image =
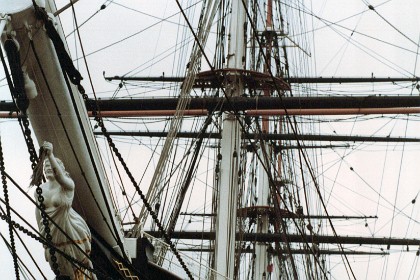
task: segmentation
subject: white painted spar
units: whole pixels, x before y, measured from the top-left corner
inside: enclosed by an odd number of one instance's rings
[[[32,1],[30,0],[1,0],[0,13],[5,14],[16,14],[23,11],[28,9],[28,8],[32,7]]]
[[[123,232],[109,193],[109,184],[83,100],[76,87],[72,86],[73,101],[65,81],[53,45],[41,23],[36,21],[31,0],[0,0],[0,13],[10,15],[11,19],[5,30],[16,32],[16,38],[20,46],[20,53],[22,60],[30,79],[34,81],[38,95],[30,101],[28,113],[34,134],[39,144],[46,140],[54,144],[54,154],[62,160],[76,185],[73,208],[85,218],[90,227],[100,234],[105,241],[119,252],[119,248],[117,244],[117,238],[123,241]],[[41,70],[30,47],[29,32],[33,38],[34,45],[51,91],[49,91]],[[46,9],[51,17],[56,8],[54,2],[51,0],[46,2]],[[62,38],[64,38],[59,19],[56,17],[56,27]],[[3,44],[6,37],[3,33],[2,40]],[[111,210],[107,210],[108,205]]]

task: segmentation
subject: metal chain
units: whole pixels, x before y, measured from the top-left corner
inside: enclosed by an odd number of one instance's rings
[[[32,139],[28,116],[18,110],[18,119],[21,125],[23,125],[23,133],[30,157],[32,171],[38,163],[39,159],[37,155],[35,147]],[[52,241],[52,237],[50,233],[49,222],[46,215],[45,211],[44,198],[42,195],[42,190],[38,183],[36,187],[36,192],[38,196],[38,200],[40,208],[44,211],[41,212],[42,222],[45,228],[46,238],[50,243]],[[50,256],[52,263],[52,268],[55,274],[59,276],[60,274],[57,262],[57,258],[55,255],[55,248],[51,247],[49,250]],[[12,93],[12,98],[16,98],[15,97]],[[5,74],[8,75],[8,73]]]
[[[23,133],[28,149],[30,155],[31,165],[32,169],[34,169],[37,163],[38,157],[37,157],[33,142],[31,137],[31,133],[29,127],[29,122],[27,116],[23,113],[22,116],[17,117],[21,126],[24,125]],[[0,53],[5,71],[5,75],[6,75],[12,97],[16,105],[17,99],[22,98],[22,96],[18,95],[14,86],[9,72],[6,66],[5,62],[3,58],[3,54],[0,47]],[[5,187],[5,182],[4,167],[2,169],[2,178],[3,184]],[[39,195],[39,199],[43,200],[42,194],[42,189],[40,192],[36,191]],[[8,198],[7,193],[7,189],[5,189],[5,199]],[[51,260],[56,260],[55,256],[53,251],[51,255],[55,257]],[[3,163],[3,156],[1,153],[2,165]],[[48,223],[45,227],[48,228]],[[25,95],[23,98],[27,99]],[[40,203],[42,206],[43,204],[41,201]],[[18,116],[19,114],[19,108],[18,110]],[[45,206],[42,207],[45,209]],[[20,66],[20,62],[18,65]],[[12,244],[14,245],[14,241]],[[23,123],[22,121],[23,118]]]
[[[119,160],[134,186],[136,190],[139,194],[144,204],[164,237],[165,241],[167,242],[184,270],[187,274],[190,279],[193,279],[192,275],[185,263],[182,259],[179,253],[176,249],[174,245],[165,231],[156,214],[147,200],[145,196],[140,189],[122,157],[112,140],[104,125],[102,118],[98,113],[98,109],[96,103],[93,105],[91,104],[93,116],[98,125],[107,139],[109,145]],[[80,83],[81,78],[76,80],[72,75],[72,71],[65,71],[70,78],[72,83],[76,85],[85,102],[85,104],[89,104],[88,97]],[[48,21],[47,16],[45,10],[40,9],[34,0],[32,0],[35,10],[37,18],[43,20],[45,24]],[[76,69],[77,75],[75,76],[80,77]],[[59,64],[64,64],[61,60]],[[70,70],[74,68],[70,67]],[[47,236],[49,234],[47,231]],[[38,187],[37,192],[38,194]]]
[[[31,135],[28,118],[26,114],[18,111],[18,119],[21,125],[23,124],[23,133],[30,157],[32,170],[37,165],[38,159],[36,152]],[[11,79],[10,74],[5,66],[5,73],[7,77],[10,90],[15,103],[20,101],[16,99],[26,99],[26,95],[20,96],[18,95],[14,86]],[[57,259],[55,256],[55,249],[51,247],[50,251],[51,259],[54,273],[58,276],[60,274],[58,268]],[[41,215],[43,219],[42,223],[44,224],[47,239],[52,240],[52,238],[50,234],[50,230],[48,225],[48,221],[44,212]],[[42,195],[42,190],[38,185],[36,189],[38,196],[38,200],[41,208],[45,211],[45,206],[43,203],[44,199]],[[5,63],[2,58],[3,65]],[[2,52],[0,56],[3,56]],[[16,52],[15,55],[19,55]],[[2,174],[4,171],[2,169]],[[20,66],[20,62],[18,65]],[[20,87],[23,88],[23,86]],[[25,110],[27,109],[23,108]],[[2,176],[3,179],[3,173]]]
[[[33,239],[37,241],[47,247],[56,249],[53,243],[38,236],[21,225],[17,222],[13,221],[10,217],[1,213],[0,214],[0,219],[4,220],[10,225],[15,228],[19,230]],[[81,268],[85,269],[94,274],[103,277],[100,279],[108,279],[112,280],[112,278],[103,272],[88,266],[67,254],[64,251],[58,250],[60,254],[64,257],[70,262],[74,264],[76,264]]]
[[[97,124],[100,127],[103,134],[106,138],[109,145],[120,162],[133,185],[140,196],[145,206],[149,212],[158,228],[161,233],[184,270],[187,274],[190,279],[194,279],[192,275],[175,246],[166,232],[163,226],[159,220],[157,214],[153,210],[150,204],[145,196],[139,187],[131,172],[123,159],[121,154],[118,149],[115,145],[103,122],[103,120],[98,111],[97,104],[95,103],[89,102],[88,97],[86,93],[81,93],[85,102],[90,108]]]
[[[8,218],[11,219],[10,207],[9,200],[7,185],[6,177],[5,172],[4,159],[2,150],[1,141],[0,142],[0,167],[2,183],[3,185],[4,197],[6,204],[6,213]],[[13,228],[9,223],[9,229],[10,241],[12,252],[13,259],[16,278],[18,280],[20,279],[19,273],[19,269],[17,261],[17,256],[14,238],[13,232]]]
[[[49,222],[47,217],[47,213],[45,211],[46,208],[44,203],[44,198],[42,195],[42,189],[38,184],[36,187],[36,193],[38,194],[38,198],[39,206],[43,211],[41,211],[42,223],[44,225],[45,237],[46,238],[48,242],[52,243],[52,237],[50,233]],[[52,262],[52,269],[57,277],[60,275],[59,266],[58,268],[57,258],[55,255],[56,250],[54,246],[49,247],[50,258]]]
[[[27,147],[30,157],[32,171],[35,168],[39,160],[31,135],[31,131],[30,129],[28,116],[24,114],[20,114],[22,115],[18,116],[18,120],[21,126],[23,126],[23,134]]]
[[[19,108],[17,109],[19,124],[24,127],[22,128],[24,137],[28,150],[30,157],[32,171],[35,168],[39,161],[33,141],[31,136],[31,132],[28,117],[26,114],[19,110]],[[46,216],[47,214],[43,211],[41,214],[42,219],[42,223],[45,227],[46,239],[51,243],[52,237],[50,233],[49,222]],[[55,255],[55,248],[50,248],[49,250],[52,263],[52,269],[57,276],[61,275],[58,268],[57,259]],[[39,205],[42,210],[45,210],[45,206],[43,202],[44,198],[42,195],[42,190],[38,184],[36,187],[36,192],[38,195],[38,199]],[[12,93],[12,97],[14,100],[18,98],[14,93],[17,93],[13,85],[10,85]],[[2,171],[2,179],[3,177],[4,168]],[[8,72],[6,75],[10,75]],[[3,158],[1,154],[1,160]]]
[[[29,126],[29,121],[27,115],[23,115],[19,117],[20,124],[23,124],[24,130],[24,136],[26,144],[28,148],[28,153],[29,151],[32,170],[35,168],[39,161],[33,141],[31,135],[31,130]],[[38,183],[36,186],[37,199],[41,210],[42,224],[44,225],[45,237],[47,241],[52,243],[52,237],[50,233],[51,231],[49,226],[49,222],[47,217],[47,213],[45,211],[46,208],[44,202],[44,198],[42,194],[42,189]],[[56,250],[55,250],[54,246],[49,247],[50,258],[52,262],[52,270],[54,271],[55,275],[60,276],[59,266],[57,262],[57,258],[55,255]]]

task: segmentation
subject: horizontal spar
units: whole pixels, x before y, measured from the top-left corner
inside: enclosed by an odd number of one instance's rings
[[[375,96],[353,97],[269,97],[262,96],[256,97],[245,97],[241,96],[228,98],[220,97],[203,97],[191,98],[183,115],[191,115],[195,116],[206,115],[210,112],[220,112],[227,111],[240,112],[246,115],[252,116],[275,115],[279,116],[284,115],[345,115],[368,114],[420,114],[420,96]],[[144,99],[94,100],[88,100],[90,107],[95,102],[102,112],[102,116],[109,117],[171,116],[175,114],[175,110],[178,102],[178,98],[156,98],[148,99]]]
[[[342,115],[367,115],[378,114],[382,115],[409,114],[420,114],[420,108],[372,108],[350,109],[290,109],[286,110],[282,109],[264,110],[248,110],[244,112],[244,115],[251,116],[283,116],[287,115],[304,116],[302,115],[311,116],[316,116],[329,115],[333,116]],[[108,118],[135,117],[164,117],[173,116],[176,112],[176,110],[131,110],[129,111],[101,111],[101,116]],[[205,109],[196,109],[194,110],[185,110],[183,113],[184,116],[207,116],[210,112]],[[0,118],[15,118],[17,115],[13,112],[0,112]],[[93,116],[92,112],[88,112],[90,117]]]
[[[395,82],[418,82],[420,79],[419,77],[413,77],[409,78],[405,77],[367,77],[369,78],[361,77],[291,77],[289,78],[285,78],[284,81],[292,84],[297,83],[297,84],[304,83],[335,83],[339,84],[346,83],[372,83]],[[117,80],[115,81],[128,81],[151,82],[183,82],[186,77],[168,77],[162,76],[150,77],[136,77],[114,76],[108,76],[103,78],[109,81]]]
[[[363,142],[420,142],[420,138],[385,137],[369,136],[357,136],[335,135],[318,135],[300,134],[297,138],[301,141],[340,141]],[[292,141],[297,139],[296,135],[292,134],[264,133],[258,134],[251,133],[243,135],[242,138],[247,139],[279,140],[287,140]],[[138,131],[108,131],[108,134],[112,136],[125,136],[148,137],[166,137],[168,132]],[[178,132],[176,137],[181,138],[192,138],[194,139],[200,137],[214,139],[221,139],[221,134],[216,132],[214,133],[202,133],[200,134],[196,132]],[[94,135],[103,135],[103,133],[95,130]]]
[[[347,109],[288,109],[286,110],[282,109],[260,110],[248,110],[244,111],[244,115],[253,116],[278,116],[293,115],[300,116],[305,115],[309,116],[314,115],[318,116],[325,115],[364,115],[379,114],[383,115],[390,114],[420,114],[420,108],[414,107],[416,108],[369,108]],[[172,116],[177,112],[174,110],[130,110],[126,111],[101,111],[101,116],[113,118],[122,117],[157,117]],[[183,113],[184,116],[207,116],[210,112],[205,109],[193,109],[191,110],[185,110]],[[91,112],[89,116],[92,116]]]
[[[420,114],[420,96],[375,96],[353,97],[269,97],[262,96],[255,97],[232,97],[227,99],[223,97],[203,97],[191,98],[183,115],[206,115],[210,112],[219,112],[228,111],[239,112],[250,116],[265,115],[328,115],[383,114]],[[97,100],[89,99],[86,104],[88,108],[100,108],[102,117],[129,117],[152,116],[167,116],[174,115],[178,102],[179,98],[139,98],[137,99],[101,99]],[[14,117],[13,113],[16,109],[14,103],[4,101],[0,103],[0,112],[4,112],[0,117]]]
[[[262,96],[256,97],[241,97],[231,97],[227,99],[223,97],[202,97],[192,98],[188,101],[187,110],[225,111],[273,110],[285,109],[287,110],[296,109],[300,110],[307,109],[349,109],[353,110],[368,109],[399,108],[420,108],[420,96],[375,96],[353,97],[269,97]],[[87,101],[91,106],[96,102],[97,106],[103,111],[142,111],[165,110],[175,110],[178,103],[178,98],[141,98],[137,99],[104,99],[95,101],[91,99]]]
[[[368,252],[364,251],[346,250],[342,251],[334,250],[325,250],[321,249],[316,251],[316,254],[325,255],[389,255],[389,252],[382,252],[384,251],[376,252]],[[187,252],[211,252],[215,251],[211,248],[202,248],[199,247],[195,248],[178,248],[178,251]],[[310,250],[298,249],[291,249],[291,254],[298,255],[311,255],[315,253]],[[255,253],[255,250],[249,249],[242,249],[241,252],[243,254],[251,254]]]
[[[288,234],[286,239],[290,242],[297,243],[322,243],[337,244],[338,242],[342,244],[375,245],[391,245],[414,246],[420,246],[420,239],[391,238],[385,237],[384,238],[374,237],[346,236],[330,236],[320,235],[316,236],[306,235]],[[270,242],[283,242],[283,234],[263,233],[237,233],[237,240],[247,241]],[[215,232],[174,231],[171,235],[173,239],[207,240],[215,240]],[[146,233],[155,237],[159,237],[161,233],[154,231],[146,231]]]
[[[379,217],[375,216],[343,216],[345,215],[339,216],[334,216],[314,215],[303,215],[302,218],[317,219],[342,219],[346,220],[353,219],[376,219]],[[213,213],[189,213],[181,212],[180,215],[189,216],[194,216],[213,217],[217,215]]]

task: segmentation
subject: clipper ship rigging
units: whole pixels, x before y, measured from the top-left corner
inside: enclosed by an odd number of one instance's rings
[[[157,5],[154,12],[146,13],[146,6],[120,1],[80,1],[60,14],[74,64],[85,78],[82,82],[90,96],[86,110],[76,88],[68,89],[56,53],[40,21],[36,21],[32,1],[2,1],[2,43],[10,36],[18,42],[22,68],[36,84],[38,96],[29,100],[28,114],[34,134],[39,142],[48,140],[61,147],[57,148],[76,183],[75,209],[84,217],[93,231],[98,247],[92,252],[94,267],[100,272],[124,279],[122,266],[143,277],[169,277],[157,264],[183,278],[226,279],[259,279],[416,278],[418,240],[416,167],[418,134],[416,124],[419,104],[416,73],[417,39],[408,27],[396,26],[391,14],[392,4],[355,1],[342,8],[326,1],[323,7],[301,1],[221,1],[187,2],[172,6]],[[159,238],[161,234],[120,163],[93,120],[89,123],[87,111],[99,107],[107,130],[176,248],[187,269],[177,267],[177,259]],[[148,260],[156,264],[129,266],[137,262],[132,245],[143,233],[153,243],[156,255]],[[26,186],[30,176],[22,177],[25,154],[19,157],[19,165],[14,167],[11,154],[4,148],[6,169],[11,175],[8,184]],[[51,278],[50,274],[42,276],[30,259],[20,264],[20,277],[30,279]],[[387,36],[377,38],[371,30],[376,23],[399,40],[395,43]],[[10,207],[20,213],[19,202],[29,200],[10,196]],[[1,138],[11,150],[10,141],[22,141],[11,137],[4,127]],[[48,99],[48,83],[52,84],[51,94],[58,96],[60,104],[54,105]],[[311,42],[327,30],[335,32],[328,40]],[[126,33],[125,40],[104,36],[112,31]],[[18,257],[29,259],[29,254],[17,243]],[[5,101],[3,112],[16,111],[13,104]],[[125,75],[102,77],[102,70]],[[172,29],[156,37],[157,27]],[[5,127],[18,126],[16,120],[1,123]],[[60,19],[49,13],[59,31]],[[119,11],[131,12],[133,17],[120,16]],[[125,43],[140,37],[134,47]],[[366,78],[339,78],[355,74]],[[336,37],[343,39],[342,46],[336,46]],[[155,16],[165,7],[166,16]],[[30,49],[29,38],[33,38],[35,49]],[[94,87],[90,89],[88,79],[91,74]],[[22,220],[32,220],[30,211]],[[14,70],[9,60],[5,69]],[[7,240],[7,223],[2,233]],[[24,223],[12,212],[12,219]],[[46,265],[40,256],[36,264]],[[59,8],[68,3],[57,1]],[[351,64],[357,72],[348,72]],[[93,100],[94,91],[101,100]],[[70,126],[69,138],[63,138]],[[144,57],[149,54],[154,58],[148,61]],[[51,0],[51,13],[56,10]],[[84,180],[83,173],[92,177]],[[23,263],[34,269],[25,269]]]

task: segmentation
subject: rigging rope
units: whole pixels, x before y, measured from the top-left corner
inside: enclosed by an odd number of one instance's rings
[[[24,108],[26,110],[28,104],[27,103],[26,95],[24,95],[24,91],[23,80],[15,80],[16,84],[14,85],[10,74],[7,68],[2,49],[0,48],[0,55],[6,77],[10,92],[12,96],[13,101],[16,105],[18,118],[25,140],[30,157],[31,165],[32,169],[34,169],[37,163],[38,158],[35,147],[33,141],[31,137],[31,132],[29,128],[29,121],[27,116],[24,112],[20,111],[20,108]],[[11,59],[13,60],[17,60],[19,64],[14,64],[9,67],[13,68],[20,67],[20,59]],[[16,85],[23,91],[17,94]],[[26,104],[26,105],[18,107],[16,103]],[[19,56],[19,53],[14,53],[15,56]],[[13,46],[9,46],[9,48],[14,49]]]
[[[36,279],[32,273],[29,269],[23,262],[19,256],[17,256],[18,263],[22,264],[19,266],[19,270],[20,270],[24,279],[28,279],[28,277],[25,272],[22,268],[21,266],[23,266],[27,272],[28,273],[29,273],[32,278],[32,279]],[[0,236],[7,247],[10,253],[13,254],[11,245],[9,243],[1,233],[0,232]],[[3,213],[4,215],[4,210],[1,208],[0,208]],[[42,274],[44,279],[46,279],[44,275]],[[13,227],[13,229],[15,232],[16,234],[16,231]]]
[[[52,237],[50,233],[49,222],[48,220],[49,218],[48,214],[43,210],[47,209],[46,208],[44,202],[44,198],[42,195],[42,189],[40,186],[41,182],[39,179],[37,183],[36,181],[36,192],[38,196],[38,200],[40,209],[44,211],[41,210],[42,224],[44,225],[45,229],[44,229],[47,241],[52,244]],[[50,258],[52,262],[52,268],[54,272],[57,277],[60,276],[59,266],[57,262],[57,258],[55,255],[56,249],[53,245],[49,248]],[[42,162],[44,157],[45,156],[41,155],[40,161],[42,165]]]
[[[37,262],[34,258],[33,254],[31,252],[28,247],[22,239],[16,229],[14,227],[14,231],[16,235],[20,241],[20,242],[25,249],[30,258],[36,267],[38,271],[42,276],[45,279],[47,279],[44,274]],[[32,272],[28,272],[31,274],[32,276]],[[22,263],[24,266],[23,262]],[[35,277],[34,279],[36,279]]]
[[[7,183],[5,173],[5,168],[3,154],[1,142],[0,140],[0,166],[1,176],[3,187],[4,196],[6,204],[6,214],[9,220],[11,218],[10,206],[9,199],[7,185]],[[9,232],[11,248],[12,253],[15,272],[16,278],[18,280],[20,279],[17,260],[17,256],[14,238],[13,233],[13,229],[12,225],[9,224]]]
[[[35,9],[39,18],[45,22],[46,20],[45,26],[48,31],[47,34],[51,35],[56,40],[60,40],[60,42],[55,42],[54,44],[57,53],[64,57],[60,58],[59,60],[62,67],[63,74],[66,73],[64,76],[69,92],[72,93],[71,87],[68,82],[68,76],[77,87],[80,93],[84,93],[84,88],[80,85],[81,76],[77,69],[73,65],[64,47],[64,44],[58,34],[48,17],[45,10],[35,6]],[[111,233],[117,242],[125,259],[127,262],[127,257],[121,241],[119,235],[115,236],[115,232],[118,232],[114,223],[112,223],[114,230],[112,230],[99,205],[85,176],[84,172],[81,172],[87,184],[93,198],[100,211],[101,214]],[[60,121],[64,128],[63,120],[57,106],[57,104],[52,94],[52,92],[47,80],[36,51],[32,39],[30,43],[39,67],[49,92],[57,110]],[[111,218],[112,214],[110,208],[106,200],[105,201],[107,210]],[[93,165],[98,181],[100,181],[96,165]],[[73,153],[75,153],[74,148],[70,140],[68,141],[72,149]],[[63,130],[69,140],[69,136],[66,129]],[[86,133],[82,128],[82,133],[86,140]],[[76,159],[79,166],[81,168],[80,163],[76,155]],[[100,189],[105,198],[103,187]],[[77,115],[80,124],[80,114],[77,113]],[[90,149],[88,149],[89,155],[92,157]],[[74,105],[73,95],[71,95],[72,99]]]
[[[212,72],[214,72],[214,68],[210,62],[206,55],[203,47],[198,39],[199,37],[196,36],[194,31],[188,19],[184,13],[183,14],[185,19],[189,26],[192,33],[193,33],[200,50],[202,51],[201,55],[205,58],[209,66],[212,70]],[[293,272],[295,279],[297,278],[297,271],[294,262],[292,261],[291,264],[292,264]],[[293,260],[293,256],[290,252],[290,245],[288,241],[286,236],[286,242],[289,253],[290,260],[291,260]],[[230,100],[229,96],[228,96],[223,88],[221,88],[226,98],[228,103],[231,103]],[[241,122],[239,118],[237,117],[238,122],[242,128],[243,129],[245,129],[245,125]],[[281,219],[281,224],[284,232],[286,232],[286,227],[285,227],[283,219]],[[178,5],[182,12],[182,8],[178,1],[177,2]],[[246,7],[246,3],[243,3],[245,7]],[[262,44],[259,41],[260,45]],[[249,14],[247,14],[248,16],[249,18]],[[233,108],[232,104],[230,104]],[[274,187],[274,184],[270,184],[273,185]],[[271,72],[270,73],[272,76]]]
[[[390,26],[396,31],[408,40],[414,44],[418,47],[419,47],[419,45],[418,43],[414,41],[397,28],[384,17],[380,14],[379,13],[373,6],[368,3],[368,1],[364,1],[366,5],[367,5],[369,9],[373,11],[382,19]]]
[[[325,203],[323,200],[321,192],[318,183],[317,183],[309,162],[306,155],[303,151],[303,147],[301,142],[299,139],[297,132],[296,127],[294,127],[291,121],[290,117],[287,113],[287,109],[285,107],[286,114],[286,119],[290,125],[291,128],[296,137],[297,143],[299,150],[302,154],[305,163],[308,167],[308,170],[313,181],[318,195],[323,208],[328,217],[329,215]],[[331,219],[328,219],[333,232],[337,239],[337,243],[342,251],[344,250],[342,245],[339,241],[339,239]],[[349,261],[346,255],[342,256],[346,261],[347,265],[349,269],[352,274],[353,278],[357,279],[356,278],[353,271]],[[257,37],[257,41],[264,60],[268,60],[262,50],[262,44]],[[245,9],[248,19],[251,20],[251,17],[248,10]],[[256,31],[255,25],[250,20],[251,28]],[[267,69],[271,77],[275,78],[274,77],[271,69]],[[243,5],[246,7],[246,3],[242,0]],[[280,94],[279,96],[280,100],[282,98]],[[277,89],[278,93],[280,91]],[[296,268],[293,266],[294,270]],[[264,168],[267,169],[267,167]],[[296,274],[296,270],[295,271]]]
[[[204,53],[201,44],[205,44],[207,40],[212,22],[214,18],[217,5],[209,1],[209,8],[212,3],[214,5],[211,14],[207,14],[202,20],[201,26],[199,30],[199,34],[196,38],[196,43],[193,48],[187,70],[187,74],[182,86],[175,114],[171,121],[170,128],[155,171],[146,196],[149,199],[153,199],[156,195],[159,185],[161,184],[163,172],[167,161],[165,157],[169,152],[172,149],[173,143],[180,128],[182,123],[184,112],[191,98],[190,94],[196,75],[198,72],[200,63],[201,53]],[[147,216],[144,206],[139,214],[140,222],[139,226],[145,223]],[[134,230],[134,231],[139,230],[137,226]]]
[[[5,174],[6,176],[14,185],[41,213],[45,213],[48,220],[51,223],[67,238],[68,242],[70,242],[85,258],[91,260],[95,266],[95,263],[91,256],[86,253],[60,226],[42,209],[40,205],[25,192],[6,172]],[[11,209],[20,219],[24,221],[36,232],[37,232],[28,222],[15,211]],[[41,236],[45,239],[46,239],[45,236]],[[0,201],[2,201],[1,198]]]
[[[31,136],[28,118],[26,114],[26,110],[29,104],[29,102],[26,97],[24,86],[23,76],[20,63],[19,53],[15,42],[9,39],[7,45],[5,43],[5,49],[6,49],[8,58],[11,64],[10,67],[12,71],[12,75],[14,82],[12,85],[12,80],[8,71],[4,60],[2,51],[0,46],[0,54],[5,71],[12,97],[16,102],[18,111],[23,115],[22,117],[23,121],[19,123],[24,126],[24,136],[30,155],[31,164],[32,168],[35,168],[38,159]],[[50,248],[51,259],[54,272],[58,277],[60,275],[54,248]],[[45,227],[46,237],[50,242],[52,239],[48,225],[48,221],[45,216],[45,212],[42,216],[43,221],[42,222]],[[44,199],[42,195],[42,189],[37,185],[36,191],[38,195],[38,200],[43,211],[46,207],[43,203]],[[2,178],[3,176],[4,168],[3,166],[2,173]],[[1,152],[1,160],[3,160],[3,156]]]
[[[166,240],[169,245],[180,263],[182,267],[187,274],[190,279],[193,279],[192,275],[185,263],[176,249],[174,245],[170,240],[161,224],[144,195],[137,184],[133,176],[118,150],[113,142],[104,125],[99,109],[96,103],[91,105],[92,115],[105,136],[110,146],[124,168],[131,181],[142,199],[147,209],[152,216]],[[73,15],[76,22],[76,28],[79,38],[86,66],[87,67],[86,57],[83,49],[79,31],[77,27],[77,24],[75,12],[73,4],[72,5]],[[88,98],[88,97],[84,90],[82,91],[78,90],[82,96],[86,103]],[[127,257],[122,247],[123,254],[126,259]],[[122,246],[121,242],[118,238],[119,245]],[[91,85],[93,89],[92,80],[90,79]],[[81,87],[79,82],[78,88]],[[70,86],[69,88],[70,92],[71,90]],[[88,77],[90,78],[90,73]]]
[[[73,146],[71,142],[69,137],[68,132],[65,127],[63,120],[62,115],[59,110],[55,99],[52,93],[52,91],[45,74],[40,61],[34,44],[33,41],[30,41],[31,47],[36,59],[37,63],[42,75],[49,93],[54,103],[55,107],[57,111],[57,115],[59,118],[61,124],[71,147],[73,154],[74,154],[83,177],[86,183],[94,201],[95,201],[95,204],[100,210],[101,215],[107,226],[112,234],[113,234],[114,238],[116,238],[114,232],[112,231],[108,221],[105,217],[105,216],[102,210],[99,206],[99,204],[94,194],[93,193],[92,188],[88,182],[85,173],[84,173]],[[70,90],[70,87],[68,83],[67,85]],[[81,131],[84,133],[84,130]],[[66,78],[66,82],[68,81]],[[67,77],[66,75],[65,78]]]
[[[292,261],[291,263],[292,265],[294,277],[297,278],[297,271],[294,262]],[[203,51],[202,55],[206,58],[207,62],[212,70],[213,68],[204,52],[203,48],[200,45],[200,47]],[[286,227],[285,227],[283,219],[281,219],[281,213],[278,214],[280,214],[281,224],[283,228],[283,231],[286,232]],[[224,88],[221,88],[228,102],[230,103],[229,97],[228,97],[223,89]],[[242,128],[243,130],[245,126],[242,122],[241,122],[239,118],[237,118],[238,121]],[[274,186],[274,182],[272,178],[270,176],[271,182],[270,186],[271,185]],[[286,243],[289,249],[290,250],[290,246],[289,243],[286,237]],[[293,260],[293,256],[290,253],[290,251],[289,250],[289,255],[290,259]],[[194,34],[194,32],[190,24],[189,25],[192,33]],[[185,18],[188,24],[189,23],[188,18]],[[196,36],[196,41],[199,45],[199,42]],[[265,165],[264,167],[268,173],[267,167]],[[263,163],[261,158],[258,159]],[[181,10],[183,9],[180,6]],[[260,45],[262,44],[259,41]],[[284,199],[281,196],[282,200]],[[321,269],[323,268],[320,265]],[[230,105],[233,107],[235,106]],[[298,228],[299,230],[301,229],[299,228]],[[180,7],[179,3],[178,4]],[[272,76],[271,72],[270,73]],[[325,270],[324,273],[325,275]]]
[[[59,62],[65,65],[64,66],[65,71],[71,79],[73,83],[79,83],[78,87],[79,91],[84,92],[84,90],[80,84],[81,77],[77,70],[71,64],[70,66],[71,60],[63,58]],[[37,188],[37,192],[39,195],[40,204],[41,215],[43,219],[42,223],[46,226],[47,240],[48,240],[50,236],[48,226],[48,220],[45,219],[50,217],[43,211],[46,207],[42,205],[43,198],[41,194],[42,190],[39,188]],[[48,88],[51,95],[51,90],[49,86],[42,68],[34,46],[31,39],[30,43],[36,59],[40,68]],[[54,247],[50,247],[49,250],[51,255],[51,259],[53,263],[53,269],[56,275],[59,275],[58,266],[56,263],[56,258],[54,255]],[[35,5],[35,10],[38,16],[47,20],[48,16],[46,14],[44,9],[39,8],[33,0],[33,2]],[[51,25],[49,30],[54,38],[54,34],[55,28]],[[54,44],[56,48],[62,48],[63,44],[58,43]],[[30,131],[28,126],[25,131],[30,137]],[[62,54],[66,50],[63,51],[58,50],[57,52]],[[58,114],[62,123],[63,125],[61,114]],[[63,233],[71,240],[64,231]],[[125,254],[124,250],[121,251]],[[51,220],[53,224],[55,222]],[[89,187],[90,191],[92,189]],[[85,256],[88,258],[90,256]],[[66,132],[67,138],[68,136]],[[109,226],[107,222],[108,228]],[[59,228],[61,231],[63,230]]]
[[[55,248],[54,244],[50,241],[47,240],[43,237],[39,237],[42,236],[40,233],[35,234],[24,227],[17,222],[14,221],[5,215],[1,213],[0,214],[0,219],[4,220],[5,221],[10,225],[15,228],[42,244],[47,248],[51,248],[50,249],[54,248],[54,251],[57,252],[67,259],[70,262],[78,266],[79,267],[94,273],[101,276],[105,279],[110,279],[108,276],[101,272],[88,266],[87,266],[82,262],[77,260],[58,248]],[[90,279],[93,279],[88,275],[84,275]],[[12,212],[16,213],[18,212],[14,211]]]
[[[85,24],[101,11],[105,9],[108,6],[106,5],[110,5],[114,0],[110,1],[111,0],[106,0],[100,7],[99,9],[90,16],[83,22],[78,26],[79,28],[83,26]],[[71,32],[66,35],[65,36],[66,39],[77,30],[75,29],[74,28]],[[109,2],[111,3],[106,3]]]

